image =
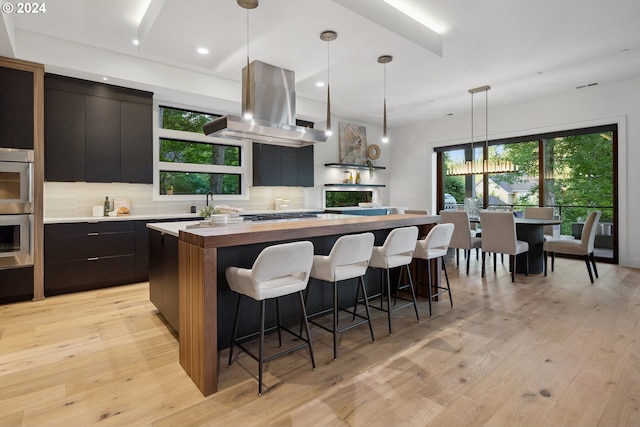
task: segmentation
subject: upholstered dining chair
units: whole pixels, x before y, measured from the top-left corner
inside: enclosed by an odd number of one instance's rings
[[[426,210],[407,209],[405,209],[404,212],[406,214],[417,214],[428,215],[428,211]]]
[[[305,347],[309,349],[312,367],[315,371],[315,362],[302,292],[307,286],[313,261],[313,244],[308,241],[300,241],[269,246],[262,250],[255,261],[251,269],[235,267],[227,267],[225,273],[230,289],[239,294],[237,304],[230,346],[228,366],[232,364],[234,345],[238,346],[258,362],[258,395],[262,394],[264,363]],[[260,323],[258,356],[242,344],[257,334],[253,334],[237,339],[237,328],[241,302],[243,295],[260,302]],[[278,333],[279,344],[282,346],[281,329],[287,331],[300,341],[296,346],[265,358],[264,344],[265,338],[265,317],[266,301],[270,299],[275,299],[277,312],[276,326]],[[279,297],[297,293],[307,338],[292,331],[280,323]]]
[[[528,252],[530,245],[526,242],[517,240],[515,223],[513,213],[509,212],[485,211],[480,211],[480,221],[482,229],[482,277],[485,277],[485,256],[487,252],[498,254],[506,254],[510,255],[511,278],[513,283],[515,280],[515,272],[516,266],[515,257],[520,254]],[[528,275],[528,259],[525,274]],[[494,271],[496,270],[495,257],[494,258]]]
[[[526,207],[524,210],[524,218],[539,219],[553,219],[554,211],[554,207]],[[544,227],[544,240],[553,239],[553,225],[548,225]]]
[[[441,223],[450,223],[454,225],[454,229],[450,244],[449,246],[456,249],[456,265],[459,265],[459,249],[463,249],[465,252],[467,261],[466,274],[469,275],[470,261],[470,253],[471,249],[476,249],[482,247],[482,242],[481,238],[477,237],[475,230],[471,230],[468,213],[463,210],[441,210],[440,213],[441,219]]]
[[[573,239],[550,239],[545,241],[543,246],[545,262],[544,263],[544,274],[547,275],[547,264],[548,254],[551,253],[552,261],[551,271],[554,271],[555,257],[555,253],[583,256],[591,282],[594,284],[593,272],[596,278],[598,277],[594,254],[594,247],[596,231],[598,226],[601,215],[601,211],[594,211],[589,214],[583,226],[581,240]],[[594,269],[592,274],[591,265]]]
[[[454,224],[448,223],[444,224],[437,224],[431,229],[425,238],[417,241],[415,250],[413,255],[414,259],[422,259],[426,261],[428,284],[429,315],[431,316],[432,312],[432,298],[439,295],[443,292],[447,292],[449,296],[451,306],[453,305],[450,285],[446,268],[445,259],[454,229]],[[430,267],[430,259],[442,258],[442,268],[445,274],[446,286],[433,286],[432,281]],[[437,293],[433,294],[432,289],[437,288]]]

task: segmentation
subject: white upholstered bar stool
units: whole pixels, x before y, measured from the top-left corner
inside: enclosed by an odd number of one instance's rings
[[[432,298],[439,295],[443,292],[448,292],[451,306],[453,305],[449,281],[445,263],[445,259],[454,229],[454,224],[448,223],[446,224],[438,224],[431,229],[425,238],[417,241],[413,257],[419,259],[426,260],[428,283],[429,311],[429,317],[432,313]],[[442,268],[445,274],[446,282],[447,287],[441,286],[435,286],[438,290],[434,295],[432,292],[433,290],[430,265],[430,260],[438,258],[442,258]]]
[[[520,254],[528,252],[529,248],[529,244],[524,241],[517,240],[515,223],[513,213],[509,212],[491,211],[480,211],[480,220],[482,228],[482,272],[481,277],[485,277],[485,256],[487,252],[498,254],[506,254],[510,255],[511,278],[513,283],[515,280],[515,276],[516,262],[515,257]],[[528,257],[527,259],[525,275],[528,275]],[[495,257],[494,259],[494,273],[496,270]]]
[[[258,394],[262,395],[262,387],[263,367],[264,363],[308,346],[313,369],[315,370],[315,363],[313,351],[302,293],[307,286],[313,261],[313,244],[308,241],[301,241],[270,246],[263,249],[250,269],[234,267],[228,267],[225,272],[227,280],[231,289],[239,294],[237,304],[230,348],[228,366],[231,366],[234,346],[238,346],[259,363],[258,384]],[[240,338],[236,338],[240,305],[243,295],[260,302],[259,354],[256,356],[243,345],[246,340],[255,336],[255,334]],[[264,353],[265,319],[265,307],[268,299],[276,299],[278,337],[280,346],[282,345],[280,332],[282,328],[302,341],[301,343],[285,351],[266,357]],[[303,323],[306,333],[306,338],[294,332],[280,324],[278,298],[287,295],[297,293],[302,314]]]
[[[413,305],[416,315],[417,321],[419,321],[419,316],[416,301],[415,292],[409,266],[412,260],[415,249],[418,236],[418,228],[414,226],[395,228],[390,232],[382,246],[374,246],[369,266],[381,269],[382,276],[380,298],[381,300],[379,308],[372,304],[372,307],[387,312],[388,318],[389,335],[392,335],[392,326],[391,313],[408,306]],[[398,285],[396,289],[396,299],[400,299],[407,302],[399,307],[392,307],[391,300],[390,269],[405,266],[408,278],[408,283],[404,285],[400,284],[403,275],[399,273]],[[412,299],[408,300],[397,296],[399,291],[406,288],[410,289]],[[385,292],[385,276],[386,278],[386,289],[387,305],[385,310],[383,303]]]
[[[333,307],[308,315],[309,322],[333,333],[333,359],[337,359],[337,334],[368,322],[372,340],[375,341],[367,297],[366,288],[364,284],[364,276],[367,270],[373,247],[374,236],[371,232],[352,235],[345,235],[337,239],[328,255],[314,255],[310,276],[333,286]],[[366,317],[357,313],[357,303],[353,308],[352,312],[339,306],[338,299],[338,283],[350,279],[358,278],[358,287],[356,291],[356,302],[361,289],[365,303]],[[349,325],[339,329],[338,324],[339,310],[352,314],[354,321],[356,316],[361,319],[356,322],[352,321]],[[329,328],[320,323],[312,320],[333,312],[333,326]],[[309,295],[311,288],[307,290],[306,299]]]

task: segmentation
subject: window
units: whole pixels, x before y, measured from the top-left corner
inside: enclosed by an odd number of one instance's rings
[[[474,144],[475,173],[464,172],[472,166],[457,167],[462,162],[471,160],[471,144],[443,147],[438,147],[438,195],[452,194],[459,203],[469,198],[477,199],[480,207],[507,206],[517,212],[528,206],[545,206],[554,207],[556,216],[562,220],[561,234],[567,238],[579,238],[582,224],[590,211],[602,210],[601,229],[595,235],[595,255],[601,260],[617,260],[616,234],[617,228],[617,208],[615,199],[617,178],[617,125],[605,125],[587,128],[569,130],[531,136],[489,141],[486,145],[481,144],[480,153]],[[491,168],[491,163],[510,162],[519,167],[516,171],[496,173]],[[486,172],[478,160],[490,158]],[[443,209],[446,201],[440,199],[438,208]]]
[[[211,114],[159,105],[158,112],[158,127],[157,150],[155,151],[156,165],[154,188],[156,199],[192,199],[196,195],[205,195],[211,191],[218,199],[246,199],[246,186],[248,170],[245,155],[245,142],[205,136],[203,132],[203,125],[219,116]]]

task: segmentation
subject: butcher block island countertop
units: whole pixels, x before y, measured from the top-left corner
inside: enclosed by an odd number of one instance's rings
[[[395,228],[406,226],[419,226],[421,235],[425,235],[432,226],[440,220],[439,216],[400,214],[368,217],[330,214],[326,214],[316,218],[286,221],[248,222],[220,227],[194,228],[179,229],[178,255],[179,299],[179,352],[180,364],[205,396],[217,392],[218,344],[218,279],[224,280],[224,274],[226,254],[234,250],[241,254],[257,254],[264,245],[300,240],[314,239],[315,252],[319,254],[318,242],[326,249],[327,243],[342,235],[372,231],[376,236],[376,245],[381,244],[386,234]],[[153,224],[148,227],[161,231],[154,226],[166,226],[166,224]],[[219,284],[227,290],[227,283]],[[250,268],[250,260],[245,260]]]

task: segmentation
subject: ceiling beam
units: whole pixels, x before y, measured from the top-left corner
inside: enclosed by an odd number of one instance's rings
[[[392,6],[381,0],[332,0],[336,3],[369,20],[406,39],[442,58],[442,36]]]
[[[0,15],[3,19],[0,19],[0,55],[6,57],[15,58],[15,30],[13,22],[12,15],[8,13],[1,13]]]

